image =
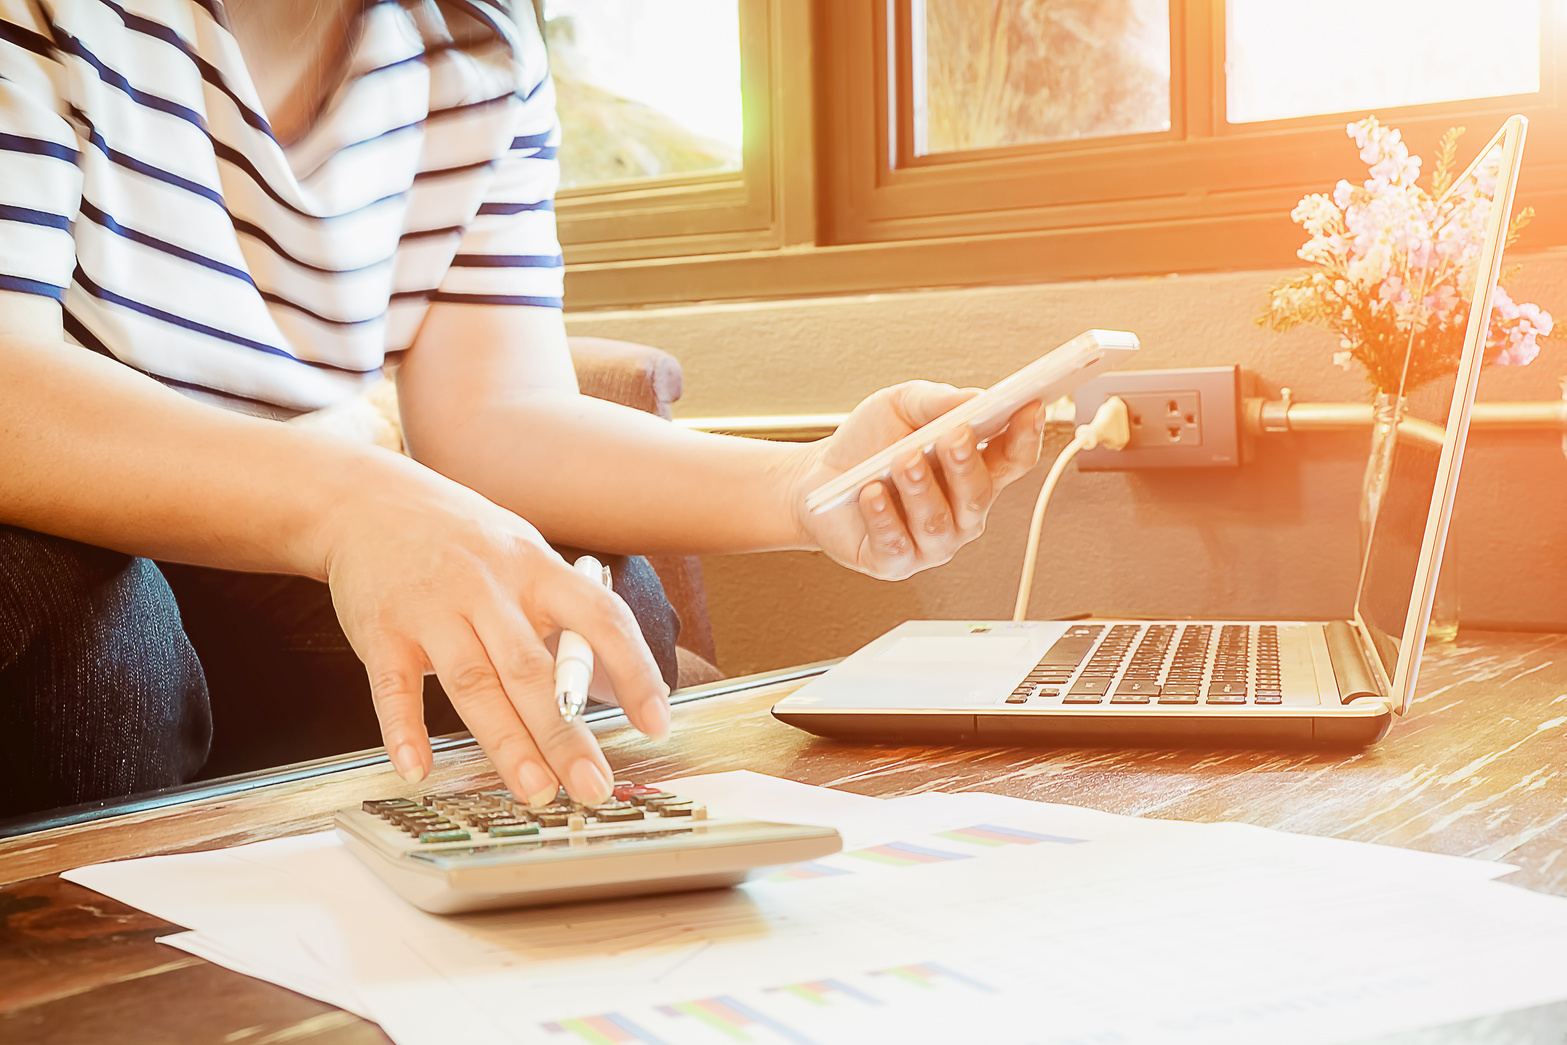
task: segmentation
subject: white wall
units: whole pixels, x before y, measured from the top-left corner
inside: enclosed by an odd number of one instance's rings
[[[1132,329],[1143,341],[1137,368],[1239,363],[1270,396],[1287,384],[1299,400],[1357,400],[1368,394],[1362,377],[1333,367],[1331,336],[1312,329],[1278,335],[1254,323],[1280,270],[570,314],[570,332],[657,344],[682,360],[687,391],[675,411],[681,416],[840,411],[882,385],[916,377],[984,386],[1085,328]],[[1071,613],[1321,616],[1348,613],[1354,588],[1357,489],[1367,437],[1347,433],[1273,436],[1257,442],[1253,461],[1235,469],[1067,474],[1052,504],[1032,615]],[[987,534],[948,565],[897,585],[871,581],[805,552],[709,557],[704,561],[720,662],[733,674],[841,655],[905,618],[1009,616],[1037,474],[1002,496]],[[1567,627],[1567,465],[1557,436],[1547,433],[1479,433],[1472,439],[1460,494],[1455,549],[1466,626]],[[1567,365],[1567,326],[1529,368],[1488,370],[1480,385],[1482,399],[1557,399]],[[1524,271],[1510,285],[1516,299],[1537,302],[1567,322],[1567,250],[1518,256]]]

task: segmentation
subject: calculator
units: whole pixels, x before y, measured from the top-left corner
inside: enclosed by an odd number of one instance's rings
[[[441,914],[732,886],[764,868],[812,860],[841,850],[842,840],[833,828],[777,823],[714,815],[704,805],[654,787],[618,780],[608,801],[595,807],[572,802],[562,790],[553,804],[539,809],[515,802],[506,790],[367,800],[360,807],[337,811],[335,822],[349,849],[400,895],[423,910]]]

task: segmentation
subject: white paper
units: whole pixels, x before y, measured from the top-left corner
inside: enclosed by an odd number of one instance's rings
[[[1567,901],[1481,880],[1505,866],[1239,826],[1142,819],[976,793],[877,800],[729,773],[667,785],[743,815],[791,820],[803,810],[842,826],[847,850],[729,890],[447,918],[425,914],[401,901],[328,834],[275,840],[213,853],[162,857],[80,869],[65,876],[194,930],[171,943],[370,1016],[399,1043],[656,1042],[677,1045],[733,1042],[1003,1041],[1014,1042],[1326,1042],[1408,1030],[1567,997]]]

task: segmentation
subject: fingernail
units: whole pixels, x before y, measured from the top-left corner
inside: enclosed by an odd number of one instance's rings
[[[576,799],[584,804],[593,805],[605,801],[611,793],[611,781],[595,763],[589,759],[584,758],[577,761],[570,771],[571,780]]]
[[[410,783],[419,783],[426,775],[426,771],[415,748],[409,744],[404,744],[399,746],[391,754],[391,759],[395,769],[404,780]]]
[[[870,507],[873,512],[879,513],[885,510],[886,506],[886,502],[884,498],[878,495],[871,498],[870,503]]]
[[[558,783],[542,766],[526,761],[521,767],[518,774],[528,805],[536,808],[545,806],[553,802],[558,792]]]
[[[666,691],[665,698],[654,701],[644,713],[645,725],[645,733],[654,740],[662,741],[667,740],[670,734],[671,720]]]
[[[963,437],[953,444],[950,450],[950,455],[954,462],[961,463],[967,462],[971,457],[973,452],[968,442],[967,437]]]
[[[906,469],[906,473],[909,480],[913,482],[918,482],[924,479],[925,473],[923,465],[923,456],[917,456],[911,462]]]

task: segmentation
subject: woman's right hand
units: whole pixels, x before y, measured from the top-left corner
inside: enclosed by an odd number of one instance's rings
[[[379,459],[393,474],[378,467],[359,488],[347,492],[324,523],[326,575],[344,632],[366,666],[385,743],[395,768],[408,780],[420,780],[430,771],[432,756],[422,710],[423,676],[432,670],[512,794],[534,806],[552,801],[560,784],[579,802],[598,803],[610,796],[613,775],[593,736],[580,719],[567,724],[557,711],[553,686],[553,639],[566,627],[587,639],[630,721],[648,735],[662,739],[669,730],[668,690],[628,606],[617,595],[571,569],[530,524],[480,495],[413,462],[387,454]]]

